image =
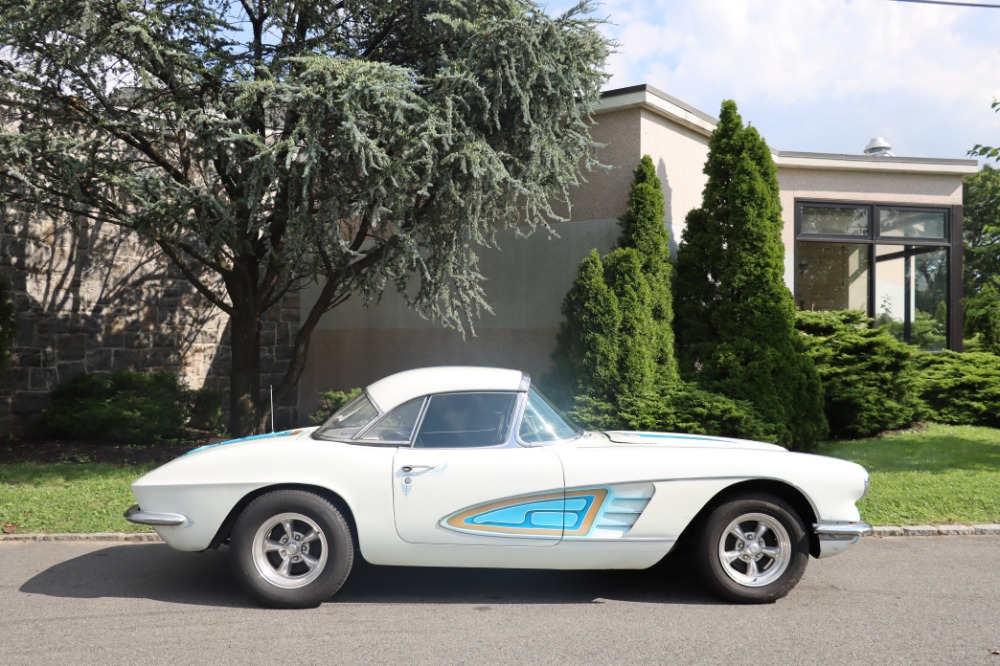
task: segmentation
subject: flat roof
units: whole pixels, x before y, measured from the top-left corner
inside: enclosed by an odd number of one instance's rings
[[[776,150],[772,146],[771,151],[776,165],[780,168],[791,169],[825,169],[829,170],[966,175],[977,172],[979,168],[978,161],[974,159],[951,159],[899,156],[877,156],[862,154],[841,154]],[[718,119],[648,84],[627,87],[603,91],[595,113],[599,114],[636,108],[648,111],[695,131],[707,137],[715,130]]]

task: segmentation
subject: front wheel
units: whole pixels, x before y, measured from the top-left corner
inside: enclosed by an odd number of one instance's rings
[[[808,539],[800,517],[789,505],[779,498],[765,494],[749,494],[728,501],[715,508],[709,515],[699,535],[697,558],[704,579],[713,592],[727,600],[742,603],[769,603],[786,596],[802,577],[808,562],[809,552]]]
[[[316,606],[337,592],[346,580],[353,563],[354,545],[349,525],[336,507],[318,495],[303,491],[285,490],[271,492],[257,498],[246,507],[235,522],[231,538],[231,564],[238,582],[258,603],[275,608],[302,608]]]

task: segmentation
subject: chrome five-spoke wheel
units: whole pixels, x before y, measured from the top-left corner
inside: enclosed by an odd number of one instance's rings
[[[317,523],[307,516],[299,513],[282,513],[263,523],[257,531],[253,539],[253,560],[258,573],[269,582],[278,587],[289,589],[299,588],[309,584],[321,575],[327,562],[328,548],[326,537]]]
[[[737,583],[750,587],[759,587],[768,585],[780,578],[789,565],[792,549],[788,532],[776,518],[762,513],[750,513],[734,519],[723,532],[718,545],[718,554],[723,571]]]
[[[280,490],[264,494],[252,501],[240,514],[233,527],[230,544],[233,571],[237,579],[247,592],[259,602],[272,607],[299,608],[317,605],[337,592],[347,578],[353,563],[354,543],[349,525],[338,509],[326,499],[311,492],[295,490]]]
[[[713,591],[726,600],[747,603],[772,602],[787,595],[803,575],[809,556],[808,538],[801,518],[787,502],[773,495],[762,493],[748,493],[722,502],[709,513],[698,536],[696,561],[706,582]]]

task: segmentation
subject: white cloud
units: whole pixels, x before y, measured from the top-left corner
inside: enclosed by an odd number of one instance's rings
[[[1000,9],[978,9],[876,0],[609,0],[596,12],[615,23],[606,32],[620,43],[619,51],[609,60],[610,88],[645,82],[715,115],[723,98],[735,98],[745,119],[753,122],[775,148],[789,150],[858,153],[872,136],[885,135],[899,154],[961,158],[976,142],[1000,143],[1000,117],[989,108],[1000,91]]]

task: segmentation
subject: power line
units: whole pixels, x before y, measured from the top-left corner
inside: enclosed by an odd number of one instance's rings
[[[967,7],[1000,9],[1000,5],[996,4],[987,4],[971,2],[965,2],[949,0],[892,0],[898,2],[906,2],[924,4],[941,5]]]

